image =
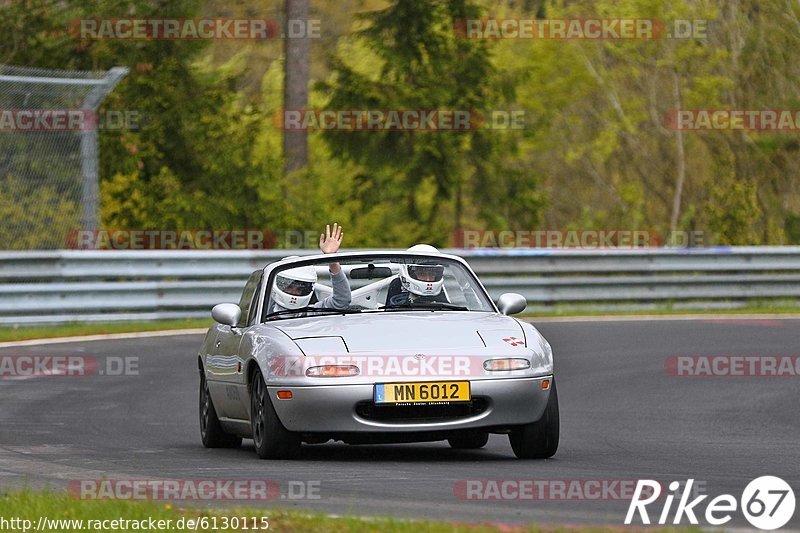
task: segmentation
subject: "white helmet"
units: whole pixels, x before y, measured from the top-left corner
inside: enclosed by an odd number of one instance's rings
[[[430,245],[426,244],[417,244],[407,249],[408,252],[429,253],[440,253],[438,249]]]
[[[419,296],[436,296],[441,292],[444,281],[443,277],[444,269],[443,265],[431,262],[423,261],[423,264],[402,264],[400,271],[400,278],[402,286],[405,290]],[[425,244],[417,244],[408,249],[409,252],[426,253],[440,253],[435,247]]]
[[[297,267],[279,272],[276,276],[274,287],[272,293],[273,300],[280,306],[287,309],[296,309],[308,306],[312,298],[314,285],[318,279],[316,269],[310,265],[309,266]]]

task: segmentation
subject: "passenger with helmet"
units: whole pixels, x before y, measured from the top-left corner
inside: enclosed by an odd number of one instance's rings
[[[449,302],[448,298],[442,289],[444,284],[444,266],[433,261],[426,260],[410,263],[405,263],[401,266],[399,276],[392,281],[387,292],[386,305],[401,305],[413,303]],[[411,252],[432,253],[439,253],[437,249],[429,245],[421,244],[410,247],[407,251]]]
[[[272,292],[273,306],[269,312],[297,309],[309,306],[320,308],[344,309],[348,307],[351,301],[351,289],[347,278],[338,262],[329,263],[329,271],[331,275],[332,294],[320,301],[311,304],[317,277],[316,269],[312,265],[293,268],[279,272],[276,277]],[[343,236],[342,227],[334,223],[332,232],[330,225],[326,225],[326,233],[320,235],[319,247],[323,253],[328,254],[337,252],[341,244]]]

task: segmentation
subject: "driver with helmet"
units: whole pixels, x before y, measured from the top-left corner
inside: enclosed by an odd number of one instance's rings
[[[413,303],[448,302],[448,298],[442,290],[444,283],[444,266],[430,261],[422,260],[418,263],[402,264],[398,277],[391,282],[387,293],[386,306],[401,305]],[[433,253],[439,253],[437,249],[432,246],[424,244],[418,244],[406,250],[410,252]]]
[[[274,304],[270,312],[299,309],[308,306],[320,308],[346,309],[351,301],[351,289],[347,278],[338,262],[329,263],[329,271],[331,275],[332,295],[312,304],[310,303],[314,293],[314,287],[318,279],[315,267],[310,265],[298,267],[282,271],[277,274],[272,292],[272,300]],[[337,252],[342,242],[343,233],[340,225],[334,223],[332,232],[330,225],[326,225],[326,233],[320,235],[319,247],[323,253],[328,254]]]

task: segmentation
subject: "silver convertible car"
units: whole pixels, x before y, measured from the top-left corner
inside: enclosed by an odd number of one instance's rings
[[[517,458],[548,458],[556,452],[559,440],[559,411],[551,346],[532,324],[508,316],[524,311],[527,302],[520,294],[506,293],[493,302],[465,260],[422,245],[406,251],[352,252],[285,258],[251,274],[238,304],[220,303],[211,311],[216,323],[208,330],[199,353],[201,438],[205,447],[237,447],[244,438],[252,438],[259,457],[276,459],[297,457],[303,443],[320,444],[332,439],[351,444],[392,443],[447,440],[454,449],[477,449],[486,445],[489,433],[506,434]]]

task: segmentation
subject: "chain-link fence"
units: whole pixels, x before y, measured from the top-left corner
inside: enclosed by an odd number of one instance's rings
[[[48,70],[0,65],[0,249],[55,249],[64,247],[65,236],[70,229],[95,229],[98,223],[99,193],[97,128],[97,111],[103,99],[128,72],[126,68],[117,67],[105,72],[81,72]]]

